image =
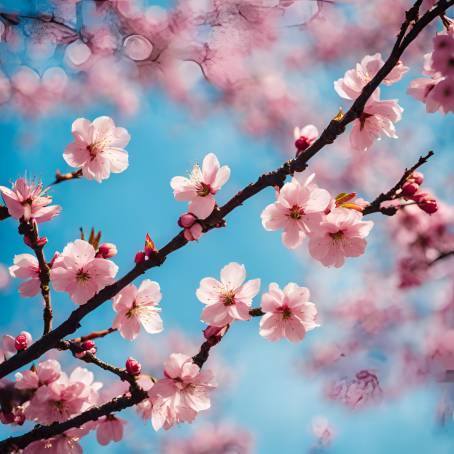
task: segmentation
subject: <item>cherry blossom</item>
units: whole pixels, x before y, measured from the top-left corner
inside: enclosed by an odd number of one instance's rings
[[[373,226],[373,221],[362,221],[362,214],[357,211],[344,208],[337,208],[329,213],[320,225],[318,229],[311,232],[309,240],[309,251],[312,257],[318,260],[325,266],[333,266],[337,268],[341,267],[344,263],[346,257],[357,257],[363,254],[367,243],[365,239],[370,232]]]
[[[308,289],[304,287],[300,287],[294,283],[289,283],[282,289],[275,283],[271,283],[267,292],[262,295],[261,309],[265,314],[260,321],[260,335],[271,341],[275,341],[285,337],[292,342],[300,342],[305,336],[306,332],[320,326],[316,321],[317,317],[317,310],[314,303],[309,302],[310,293]]]
[[[157,307],[162,297],[159,284],[146,278],[138,288],[133,284],[128,285],[113,298],[113,308],[117,313],[112,326],[118,329],[122,337],[132,341],[139,335],[141,324],[147,333],[153,334],[160,333],[163,329],[163,323],[159,313],[161,309]]]
[[[149,395],[153,405],[151,419],[154,430],[158,430],[162,427],[167,430],[174,425],[181,422],[192,422],[200,411],[209,409],[211,404],[209,396],[209,392],[215,388],[216,384],[210,371],[201,371],[199,367],[193,363],[192,358],[184,354],[178,353],[172,353],[164,365],[164,373],[165,377],[157,382],[149,391]]]
[[[360,151],[367,151],[373,144],[376,140],[380,140],[383,134],[392,138],[398,138],[394,124],[401,120],[403,109],[399,105],[397,100],[384,100],[386,101],[375,100],[371,98],[366,104],[360,118],[354,121],[350,135],[350,143],[353,149]]]
[[[334,82],[334,87],[339,96],[351,100],[355,100],[359,95],[366,84],[370,82],[384,64],[383,60],[380,53],[372,55],[368,55],[363,58],[360,63],[357,63],[355,68],[349,70],[345,73],[344,77]],[[386,77],[383,82],[387,85],[390,85],[400,80],[409,69],[409,68],[400,61]],[[374,96],[378,97],[379,90],[377,90]]]
[[[40,292],[39,264],[37,258],[30,254],[26,253],[24,254],[16,255],[14,258],[13,265],[8,268],[11,276],[22,279],[28,279],[19,285],[19,293],[24,297],[31,297]]]
[[[222,327],[230,323],[234,320],[248,320],[250,317],[249,312],[253,299],[259,291],[260,287],[260,279],[255,279],[245,282],[246,276],[246,269],[243,265],[233,262],[221,268],[220,277],[220,281],[211,277],[203,278],[200,283],[200,287],[196,291],[197,298],[206,306],[202,312],[201,319],[207,324],[218,327]]]
[[[86,409],[96,402],[97,398],[97,392],[102,385],[93,381],[94,375],[86,369],[78,367],[73,371],[69,377],[62,372],[57,380],[42,385],[36,391],[25,410],[26,417],[44,424],[49,424],[56,421],[60,422],[68,419],[72,416]]]
[[[217,157],[214,153],[209,153],[204,157],[201,168],[196,164],[193,168],[189,178],[179,176],[173,177],[170,183],[176,200],[190,202],[189,207],[189,212],[201,219],[208,217],[214,209],[216,202],[214,196],[228,180],[230,176],[230,168],[226,165],[221,167]]]
[[[15,378],[16,379],[15,386],[17,389],[30,390],[35,390],[43,385],[47,385],[59,379],[62,373],[61,367],[59,362],[52,359],[51,359],[40,362],[34,370],[25,370],[25,371],[16,373]]]
[[[319,188],[312,182],[315,176],[314,173],[304,181],[300,175],[295,175],[291,182],[285,184],[282,188],[276,195],[276,202],[267,206],[261,214],[262,224],[265,229],[271,231],[283,229],[282,237],[282,241],[286,247],[293,249],[299,246],[307,235],[320,224],[324,211],[328,206],[331,200],[331,196],[326,190]]]
[[[39,224],[51,220],[60,213],[61,207],[57,205],[50,205],[52,202],[52,197],[47,194],[47,189],[43,189],[42,183],[27,182],[26,178],[20,178],[13,184],[12,189],[0,185],[0,191],[11,216],[16,219],[23,219],[28,222],[33,219]]]
[[[120,173],[127,169],[128,165],[128,154],[124,149],[130,141],[130,137],[126,129],[121,127],[117,127],[112,119],[106,116],[102,116],[97,118],[92,122],[84,118],[79,118],[72,123],[72,133],[75,141],[66,147],[63,156],[65,160],[70,166],[82,169],[82,174],[88,179],[93,179],[99,182],[109,177],[111,173]]]
[[[126,421],[123,419],[113,415],[108,415],[101,418],[97,421],[96,438],[99,444],[103,446],[108,445],[111,441],[115,442],[119,442],[123,438],[124,426],[126,425]]]
[[[101,258],[96,258],[96,252],[92,245],[86,241],[82,240],[77,240],[68,244],[60,255],[54,261],[50,274],[51,281],[55,290],[68,292],[73,301],[77,304],[84,304],[94,295],[100,290],[113,282],[118,270],[117,266],[112,261]]]
[[[313,125],[307,125],[302,128],[295,127],[294,132],[295,145],[298,154],[308,148],[319,136],[319,132],[317,128]]]

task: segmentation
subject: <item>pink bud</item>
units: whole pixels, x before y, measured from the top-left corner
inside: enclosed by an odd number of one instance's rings
[[[183,228],[189,228],[194,224],[197,219],[198,218],[191,213],[186,213],[182,215],[181,215],[178,220],[178,225]]]
[[[27,337],[23,334],[19,334],[15,339],[15,347],[17,351],[21,351],[26,349],[28,345],[27,344]]]
[[[419,202],[419,207],[425,212],[429,214],[432,214],[438,211],[438,205],[436,200],[432,199],[424,199],[423,201]]]
[[[127,372],[131,375],[139,375],[141,371],[142,367],[140,363],[132,357],[128,357],[127,361],[126,362],[126,368]]]
[[[419,189],[419,185],[415,182],[413,182],[407,181],[402,187],[402,194],[405,196],[413,196]]]
[[[411,176],[411,180],[412,179],[419,185],[421,185],[423,183],[424,179],[424,175],[420,172],[415,171]]]
[[[142,251],[140,251],[136,253],[134,260],[136,264],[142,263],[145,259],[146,258],[146,254]]]
[[[113,257],[117,255],[117,249],[115,245],[111,243],[104,243],[99,246],[98,251],[96,255],[96,257],[100,257],[106,259]]]
[[[217,327],[209,325],[203,332],[203,334],[205,338],[211,345],[215,345],[220,342],[222,338],[226,332],[228,328],[228,325],[221,327]]]
[[[188,229],[184,229],[184,236],[187,241],[192,241],[197,240],[202,236],[203,230],[202,226],[198,223],[196,223]]]
[[[310,145],[310,143],[306,137],[302,136],[301,136],[294,143],[297,150],[297,154],[298,154],[307,149]]]
[[[88,340],[82,343],[82,348],[85,350],[90,350],[97,346],[93,340]]]

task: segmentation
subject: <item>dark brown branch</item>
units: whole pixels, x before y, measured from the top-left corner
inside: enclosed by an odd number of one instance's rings
[[[397,63],[404,51],[427,25],[454,4],[454,0],[440,0],[436,6],[422,16],[402,39],[400,45],[396,44],[385,63],[375,76],[364,88],[349,110],[342,117],[337,116],[333,119],[315,142],[295,159],[288,161],[274,171],[260,176],[256,182],[249,185],[239,192],[223,206],[215,210],[203,223],[204,230],[208,231],[217,226],[232,211],[241,205],[248,199],[269,186],[281,186],[288,175],[302,171],[307,167],[308,161],[327,145],[331,144],[337,137],[345,131],[345,127],[360,116],[368,99]],[[76,331],[80,326],[80,321],[88,314],[115,295],[127,285],[151,268],[162,265],[169,254],[188,244],[181,231],[160,250],[145,261],[138,264],[118,281],[102,290],[94,296],[85,304],[72,312],[69,318],[55,329],[34,343],[26,350],[17,354],[0,365],[0,378],[5,376],[39,357],[47,351],[55,347],[61,339]],[[408,12],[406,21],[409,21]]]
[[[380,212],[386,215],[394,215],[398,209],[394,207],[383,208],[381,205],[382,203],[393,200],[399,197],[398,191],[400,191],[407,180],[413,173],[416,170],[423,165],[434,155],[433,151],[429,151],[427,155],[421,156],[417,162],[410,168],[406,169],[400,180],[396,184],[395,186],[385,193],[381,193],[378,197],[365,208],[363,212],[364,215]]]
[[[104,330],[95,331],[86,335],[82,336],[78,338],[71,339],[70,342],[82,343],[88,340],[91,340],[104,337],[112,333],[117,331],[117,329],[113,328],[109,328]]]
[[[56,185],[65,181],[67,181],[75,179],[82,177],[82,170],[80,169],[75,171],[63,174],[58,170],[56,171],[55,180],[49,185]]]
[[[21,436],[11,437],[0,442],[0,453],[14,452],[13,450],[22,449],[35,441],[51,438],[64,432],[74,427],[79,427],[90,421],[94,421],[103,416],[119,411],[137,404],[148,397],[147,392],[138,387],[131,390],[130,395],[124,395],[113,399],[107,403],[99,406],[94,407],[62,423],[54,423],[48,426],[37,425],[33,430]]]
[[[39,276],[41,293],[44,301],[43,318],[43,335],[48,334],[52,328],[52,317],[53,319],[50,289],[50,268],[46,260],[43,248],[44,248],[44,244],[39,244],[39,233],[37,224],[32,221],[29,222],[21,221],[19,228],[19,232],[27,239],[29,245],[33,250],[39,263]]]

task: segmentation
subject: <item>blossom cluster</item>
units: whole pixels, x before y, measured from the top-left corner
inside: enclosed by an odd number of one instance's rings
[[[415,79],[409,84],[408,93],[416,99],[425,103],[427,112],[434,112],[439,111],[446,114],[450,112],[454,113],[454,24],[450,22],[447,30],[438,34],[433,40],[433,52],[429,53],[424,56],[424,65],[423,74],[429,77]]]
[[[375,141],[380,139],[383,134],[392,138],[398,138],[394,124],[401,120],[403,109],[399,105],[397,100],[380,100],[380,89],[377,88],[367,102],[359,118],[354,121],[350,135],[350,142],[353,149],[360,151],[365,151],[369,149]],[[355,100],[361,93],[364,87],[373,79],[384,64],[381,54],[378,53],[374,55],[367,55],[358,63],[354,69],[349,70],[345,73],[344,77],[334,82],[334,87],[339,96],[348,100]],[[399,81],[409,69],[400,61],[386,77],[383,82],[385,85],[391,85]]]

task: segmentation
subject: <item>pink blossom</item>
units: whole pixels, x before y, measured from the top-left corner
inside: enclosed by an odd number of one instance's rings
[[[425,103],[427,112],[431,113],[435,112],[439,110],[443,110],[441,105],[439,101],[433,98],[433,90],[443,78],[432,79],[426,78],[418,78],[411,81],[408,88],[407,93],[412,96],[416,99]]]
[[[202,235],[203,233],[203,229],[200,223],[196,222],[191,227],[187,228],[185,228],[183,233],[184,237],[187,241],[195,241],[199,239]]]
[[[383,60],[380,53],[373,55],[368,55],[363,58],[360,63],[357,63],[355,68],[349,70],[345,73],[344,77],[334,82],[334,86],[337,93],[342,97],[346,99],[353,100],[357,98],[366,84],[370,82],[384,64]],[[398,63],[386,77],[383,82],[387,85],[390,85],[400,80],[409,69],[400,60]],[[378,89],[374,96],[378,97]]]
[[[433,39],[434,46],[434,50],[432,54],[432,69],[442,74],[443,76],[452,77],[454,76],[454,36],[447,34],[439,34]]]
[[[19,287],[19,293],[24,297],[31,297],[40,292],[39,265],[37,258],[30,254],[26,253],[24,254],[16,255],[14,258],[13,265],[9,267],[9,271],[12,276],[17,278],[26,279]]]
[[[113,415],[109,415],[99,418],[96,433],[96,438],[100,445],[104,446],[108,444],[112,441],[115,442],[119,442],[123,438],[124,426],[126,425],[126,421],[124,419],[117,417]]]
[[[277,283],[270,283],[268,292],[262,295],[261,309],[265,313],[260,322],[260,335],[271,341],[275,341],[285,337],[292,342],[297,342],[302,340],[307,332],[319,326],[316,322],[317,314],[317,310],[314,303],[309,302],[310,293],[308,289],[304,287],[300,287],[294,283],[289,283],[281,290]]]
[[[79,118],[74,121],[72,125],[72,133],[75,141],[66,147],[63,156],[66,162],[72,167],[81,168],[84,176],[88,179],[93,179],[99,182],[109,177],[111,173],[120,173],[127,169],[128,165],[128,154],[124,149],[130,141],[130,136],[125,128],[116,126],[112,118],[106,116],[102,116],[97,118],[92,122],[84,118]]]
[[[310,236],[309,245],[309,251],[312,257],[319,261],[326,266],[334,266],[337,268],[341,267],[345,261],[345,257],[357,257],[363,254],[367,243],[365,239],[369,233],[373,226],[373,221],[362,221],[362,214],[357,211],[344,208],[337,208],[328,214],[317,230],[314,230]]]
[[[367,151],[376,140],[380,140],[383,134],[392,138],[398,138],[394,124],[401,120],[403,110],[399,105],[397,100],[389,100],[381,101],[370,98],[366,104],[360,118],[354,121],[350,135],[350,143],[353,149],[360,151]]]
[[[20,178],[13,184],[12,189],[0,185],[0,191],[7,207],[9,213],[13,218],[18,219],[22,218],[26,221],[33,219],[38,223],[46,222],[52,219],[60,213],[61,207],[57,205],[50,205],[52,202],[52,197],[46,194],[47,189],[43,189],[42,183],[27,182],[25,178]]]
[[[276,202],[267,206],[261,214],[262,224],[265,229],[269,231],[273,231],[283,229],[282,237],[282,241],[285,246],[291,249],[298,247],[309,232],[320,224],[324,210],[327,208],[331,200],[330,194],[326,190],[318,188],[312,181],[315,175],[312,175],[304,181],[301,180],[301,175],[295,175],[291,182],[285,184],[276,196]]]
[[[302,128],[295,127],[294,132],[295,145],[298,153],[303,151],[309,147],[317,139],[319,135],[319,131],[315,126],[310,124],[305,126]]]
[[[122,337],[132,341],[139,335],[141,324],[147,333],[153,334],[160,333],[163,329],[163,323],[159,313],[161,309],[157,307],[162,297],[159,284],[146,278],[141,284],[138,289],[134,284],[130,284],[118,293],[113,299],[113,308],[117,313],[112,326],[118,329]]]
[[[445,114],[449,112],[454,112],[454,76],[448,77],[438,83],[433,89],[431,93],[431,97],[434,103],[439,104],[440,108]]]
[[[194,213],[199,219],[204,219],[210,215],[216,204],[214,196],[228,180],[230,176],[230,169],[227,165],[221,167],[215,154],[209,152],[203,160],[202,168],[195,164],[189,178],[178,176],[172,178],[171,183],[175,199],[179,201],[189,201],[189,212]]]
[[[61,367],[58,361],[51,359],[39,363],[36,368],[16,373],[15,377],[16,381],[15,386],[18,389],[37,389],[43,385],[47,385],[59,379],[62,372]]]
[[[334,400],[336,400],[353,409],[359,407],[363,407],[374,402],[379,401],[382,397],[382,391],[379,380],[377,375],[371,371],[366,370],[362,370],[355,375],[355,377],[350,379],[346,377],[334,382],[328,387],[327,392],[328,397]]]
[[[331,444],[334,434],[333,428],[326,417],[320,416],[313,419],[312,424],[312,431],[314,435],[317,439],[320,446],[327,447]]]
[[[184,422],[192,422],[195,418],[198,412],[209,409],[211,404],[208,393],[217,386],[210,371],[201,371],[199,367],[193,362],[192,358],[184,354],[178,353],[172,353],[165,363],[164,373],[165,377],[157,382],[149,391],[149,395],[153,405],[151,418],[154,430],[159,430],[162,426],[166,430],[177,423]]]
[[[63,251],[56,259],[50,273],[50,277],[55,290],[68,292],[73,301],[77,304],[84,304],[99,291],[107,285],[113,283],[115,275],[117,274],[118,268],[112,261],[101,258],[95,258],[96,252],[92,245],[86,241],[82,240],[76,240],[66,245]]]
[[[30,444],[21,452],[24,454],[83,454],[82,448],[79,443],[79,437],[72,437],[64,434],[56,437],[37,441]]]
[[[202,311],[201,320],[212,326],[221,327],[230,323],[234,320],[247,320],[250,318],[249,311],[253,299],[259,291],[260,285],[260,279],[250,280],[244,283],[246,276],[246,271],[244,265],[233,262],[222,268],[219,281],[212,277],[208,277],[201,280],[200,285],[196,292],[197,298],[207,307]]]
[[[102,385],[93,381],[93,374],[86,369],[78,367],[73,371],[69,377],[62,372],[57,380],[53,381],[48,384],[40,386],[36,391],[25,410],[25,414],[28,419],[35,420],[42,424],[49,424],[56,421],[59,422],[66,420],[92,406],[97,400],[97,392]]]

